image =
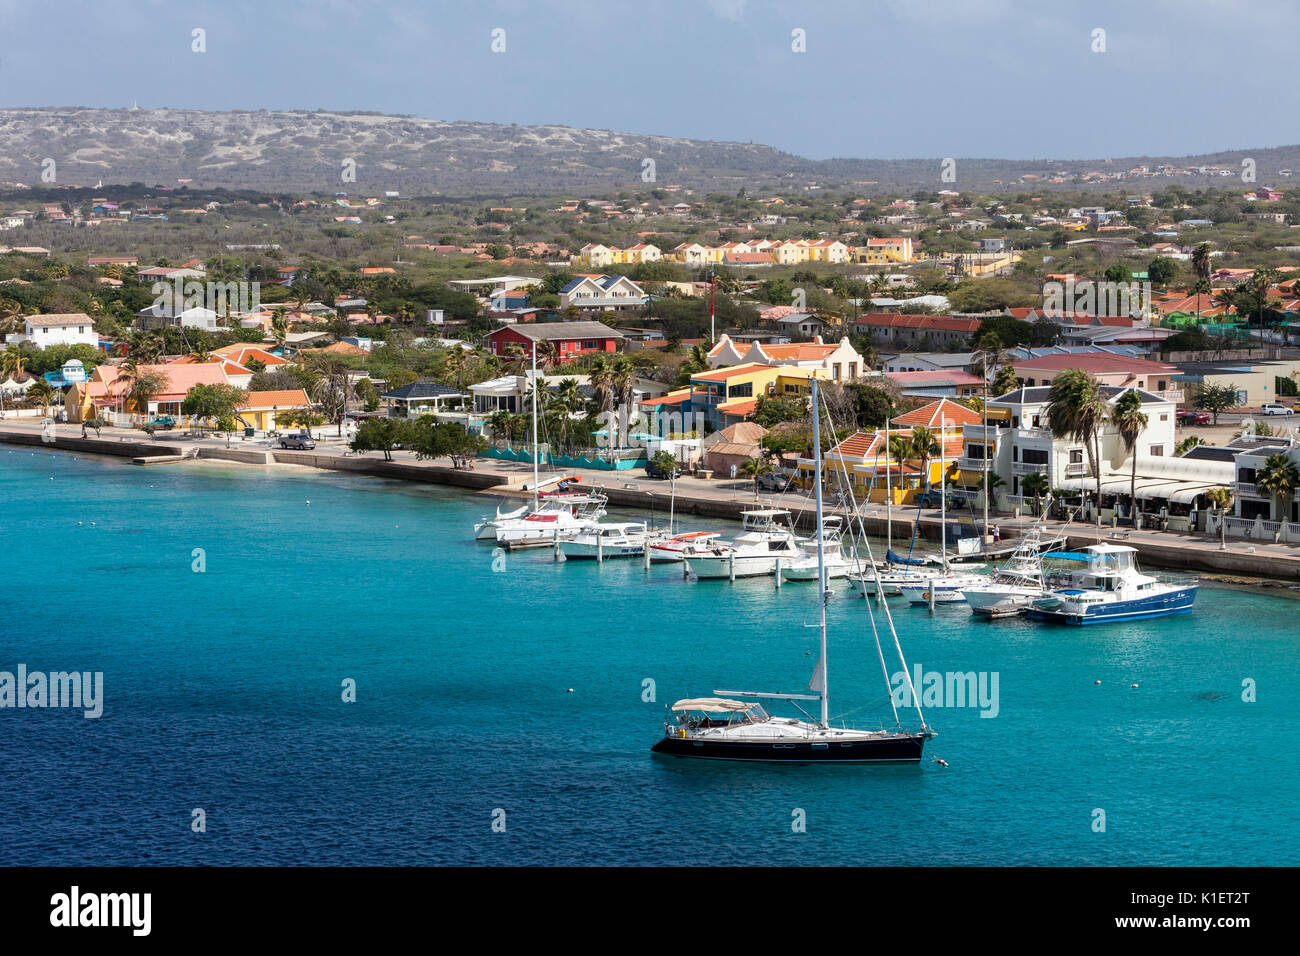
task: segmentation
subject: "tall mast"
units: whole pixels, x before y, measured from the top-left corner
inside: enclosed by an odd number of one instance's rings
[[[532,343],[532,440],[533,448],[532,453],[534,477],[534,511],[539,508],[539,467],[538,460],[539,456],[538,439],[538,400],[537,377],[537,343],[535,338]]]
[[[886,479],[887,549],[887,558],[892,549],[892,487],[890,473],[890,423],[887,416],[885,428],[885,455]],[[900,467],[900,481],[902,473]]]
[[[942,564],[945,574],[948,570],[948,564],[946,552],[946,461],[945,457],[946,449],[946,420],[940,411],[940,435],[939,439],[941,464],[941,556]]]
[[[818,567],[820,656],[818,664],[819,689],[821,706],[820,723],[823,728],[828,726],[827,637],[826,618],[827,582],[824,549],[822,484],[822,453],[820,445],[820,425],[818,381],[813,377],[811,386],[812,410],[814,424],[816,531]]]

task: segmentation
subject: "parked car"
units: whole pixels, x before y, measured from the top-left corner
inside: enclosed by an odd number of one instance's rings
[[[1292,409],[1285,405],[1278,403],[1266,403],[1261,406],[1260,411],[1260,415],[1288,415],[1292,414]]]
[[[1189,410],[1183,410],[1178,413],[1177,420],[1180,425],[1207,425],[1211,423],[1211,414],[1205,411]]]
[[[303,450],[313,450],[316,446],[316,442],[308,436],[304,435],[289,435],[280,437],[279,442],[280,447],[284,449]]]
[[[175,418],[169,415],[160,415],[146,421],[144,425],[165,430],[170,430],[174,428],[176,424]]]
[[[668,469],[652,459],[647,461],[645,468],[646,477],[654,479],[666,479],[679,477],[682,474],[680,468],[674,465],[670,474]]]
[[[789,490],[794,482],[793,476],[778,472],[769,472],[758,477],[757,482],[759,489],[767,491],[782,492]]]
[[[937,509],[942,506],[942,497],[939,491],[933,490],[924,493],[920,498],[919,507]],[[947,509],[961,508],[965,506],[965,499],[957,495],[949,494],[946,505]]]

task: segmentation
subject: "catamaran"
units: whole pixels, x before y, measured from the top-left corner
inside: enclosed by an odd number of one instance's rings
[[[785,509],[765,508],[742,512],[742,532],[731,542],[721,542],[706,551],[698,551],[684,558],[688,571],[703,579],[721,579],[770,575],[776,573],[779,564],[793,562],[801,556],[800,543],[788,523],[791,512]]]
[[[1060,621],[1068,624],[1081,625],[1159,617],[1191,612],[1198,590],[1198,583],[1162,579],[1140,573],[1135,562],[1136,548],[1121,545],[1099,544],[1083,548],[1088,561],[1084,569],[1071,573],[1068,587],[1050,590],[1032,603],[1026,612],[1031,619]]]
[[[816,460],[817,551],[819,562],[819,614],[820,656],[806,694],[793,694],[714,690],[715,697],[682,699],[671,705],[675,719],[664,723],[664,735],[650,750],[659,755],[703,759],[791,763],[835,763],[920,762],[925,743],[936,734],[925,722],[904,660],[903,673],[921,722],[918,731],[903,730],[891,693],[890,698],[895,718],[895,729],[863,730],[831,726],[827,672],[827,602],[830,596],[825,566],[825,542],[822,518],[822,467],[817,380],[812,379],[812,406]],[[790,701],[798,710],[801,700],[820,703],[819,717],[804,713],[803,719],[771,715],[759,701]],[[880,662],[885,670],[883,649]]]

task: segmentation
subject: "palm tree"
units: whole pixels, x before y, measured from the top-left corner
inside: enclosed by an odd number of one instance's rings
[[[317,350],[308,354],[302,365],[310,384],[309,393],[316,403],[320,405],[327,421],[335,421],[338,426],[338,435],[342,436],[342,421],[346,414],[348,402],[354,398],[354,388],[350,377],[347,360],[335,353]]]
[[[941,448],[933,433],[925,426],[916,426],[903,449],[903,454],[897,459],[901,462],[909,458],[919,460],[923,486],[922,491],[928,491],[930,486],[929,462],[937,455],[941,454]],[[917,496],[918,510],[920,510],[923,494]]]
[[[1300,470],[1285,452],[1280,452],[1267,457],[1256,479],[1256,484],[1260,489],[1277,497],[1279,502],[1278,511],[1279,520],[1289,521],[1291,501],[1300,485]]]
[[[1226,513],[1233,500],[1233,492],[1229,488],[1220,486],[1210,489],[1204,493],[1205,498],[1217,507],[1219,511],[1220,550],[1226,549]]]
[[[1041,516],[1042,511],[1041,500],[1048,492],[1050,488],[1049,478],[1042,472],[1033,472],[1022,479],[1020,483],[1022,492],[1033,497],[1035,504],[1035,516]]]
[[[1193,251],[1191,258],[1193,269],[1199,279],[1208,280],[1210,275],[1211,268],[1211,248],[1209,243],[1200,243]]]
[[[617,406],[620,419],[620,431],[625,431],[630,417],[632,402],[635,394],[634,383],[636,369],[631,360],[625,357],[619,357],[612,362],[610,369],[610,385],[612,396]]]
[[[1083,443],[1096,486],[1096,518],[1099,529],[1101,524],[1100,437],[1106,418],[1106,403],[1096,378],[1083,369],[1066,369],[1055,377],[1049,390],[1046,414],[1049,429],[1055,438],[1066,438]]]
[[[755,500],[759,498],[759,480],[762,475],[771,473],[773,469],[772,465],[763,458],[756,456],[743,461],[738,470],[741,475],[752,479],[753,483]]]
[[[613,367],[609,359],[605,355],[600,355],[591,360],[587,370],[589,384],[595,392],[595,400],[603,416],[608,412],[612,403],[614,392]]]
[[[504,438],[508,443],[511,437],[512,415],[508,410],[499,409],[487,416],[486,423],[490,428],[494,438]]]
[[[42,377],[38,377],[25,393],[26,400],[39,405],[44,415],[48,415],[50,408],[55,396],[55,389]]]
[[[0,374],[17,379],[24,373],[27,357],[16,345],[9,345],[0,356]]]
[[[1013,365],[1005,365],[998,369],[992,384],[992,391],[999,396],[1006,394],[1017,389],[1019,385]]]
[[[1136,451],[1137,441],[1149,424],[1148,416],[1142,412],[1142,399],[1136,390],[1131,389],[1123,393],[1115,403],[1111,419],[1117,430],[1131,459],[1130,496],[1131,510],[1130,523],[1136,527],[1136,516],[1138,508],[1136,498]]]
[[[270,331],[275,344],[279,347],[283,347],[287,339],[288,329],[288,323],[286,317],[286,310],[282,307],[277,307],[273,312],[270,324]]]

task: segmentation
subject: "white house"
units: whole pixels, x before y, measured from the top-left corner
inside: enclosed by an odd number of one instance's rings
[[[24,332],[7,335],[6,343],[14,345],[28,342],[42,349],[52,345],[69,345],[86,344],[98,347],[98,335],[95,331],[92,318],[82,313],[36,315],[24,317]]]

